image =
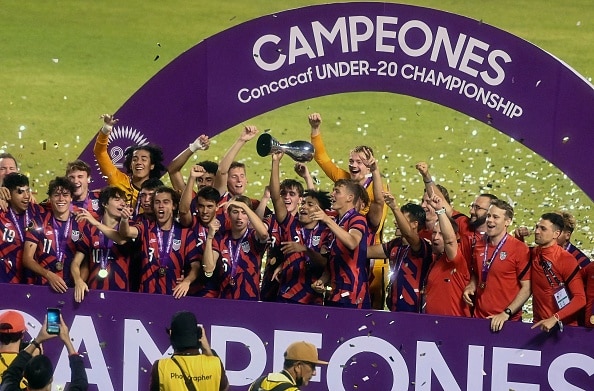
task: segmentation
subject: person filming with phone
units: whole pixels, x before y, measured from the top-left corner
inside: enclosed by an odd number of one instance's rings
[[[23,378],[27,385],[26,390],[31,391],[50,391],[52,387],[54,368],[49,358],[43,354],[42,344],[48,340],[58,336],[68,351],[71,371],[71,379],[69,385],[66,389],[70,391],[84,391],[88,389],[88,381],[83,360],[74,347],[70,338],[68,326],[64,322],[59,310],[50,308],[39,333],[29,344],[25,349],[20,352],[2,376],[2,383],[0,391],[21,391],[20,383]]]
[[[194,314],[187,311],[180,311],[173,316],[170,327],[167,331],[170,337],[170,341],[174,351],[171,357],[157,360],[153,365],[151,374],[150,391],[178,391],[182,390],[197,391],[225,391],[229,389],[229,383],[222,362],[216,354],[210,347],[202,325],[198,325]]]

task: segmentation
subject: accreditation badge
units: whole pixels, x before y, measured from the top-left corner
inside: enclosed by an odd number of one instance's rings
[[[555,300],[557,304],[559,310],[563,308],[570,303],[570,299],[566,289],[565,286],[561,286],[554,294]]]

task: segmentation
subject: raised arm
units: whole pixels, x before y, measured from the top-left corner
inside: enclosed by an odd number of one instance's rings
[[[203,134],[198,137],[193,143],[189,144],[189,147],[184,150],[171,161],[167,168],[168,173],[171,181],[172,187],[177,191],[182,192],[185,187],[183,176],[181,173],[183,167],[194,153],[199,150],[203,151],[208,149],[210,145],[209,137]]]
[[[222,196],[227,190],[227,186],[228,170],[238,153],[245,144],[256,136],[258,132],[257,126],[245,126],[238,138],[222,158],[218,166],[217,172],[215,177],[214,186],[220,193]]]
[[[321,115],[318,113],[313,113],[308,116],[309,123],[311,128],[311,141],[314,147],[314,159],[329,178],[334,182],[338,180],[338,179],[349,178],[350,176],[349,172],[342,169],[333,163],[326,151],[320,132],[320,128],[322,121]]]
[[[372,175],[372,182],[373,198],[369,206],[369,210],[367,214],[367,219],[371,227],[376,228],[382,226],[382,220],[385,218],[384,213],[385,203],[383,195],[383,184],[380,171],[378,167],[377,160],[373,155],[369,148],[365,148],[364,153],[366,157],[364,164],[369,168]]]
[[[219,253],[213,250],[213,243],[216,232],[219,230],[220,226],[219,220],[215,218],[209,223],[205,246],[203,254],[202,265],[204,273],[206,277],[212,277],[214,271],[216,267],[216,263],[219,257]]]
[[[96,139],[93,151],[102,174],[108,178],[108,183],[112,184],[117,183],[120,178],[127,176],[117,168],[113,163],[108,152],[108,143],[109,135],[113,129],[113,127],[119,120],[108,114],[104,114],[99,118],[103,119],[104,123]]]
[[[238,207],[242,209],[247,215],[251,225],[255,229],[258,239],[263,242],[268,239],[268,232],[266,224],[262,221],[259,217],[250,207],[250,206],[242,202],[232,200],[227,203],[225,207],[232,206]]]
[[[388,206],[392,211],[395,217],[396,223],[401,232],[402,236],[411,247],[412,251],[419,251],[421,247],[421,239],[417,230],[414,229],[401,211],[397,204],[393,195],[389,192],[384,192],[383,198]]]
[[[129,208],[124,208],[122,211],[122,215],[118,231],[120,236],[127,239],[134,239],[138,237],[139,232],[137,228],[133,226],[130,226],[129,220],[132,214],[132,210]]]
[[[309,190],[315,190],[315,184],[307,166],[303,163],[301,163],[297,162],[294,167],[295,172],[302,178],[303,178],[306,184],[306,188]]]
[[[438,195],[434,195],[430,200],[430,204],[436,212],[440,226],[441,233],[444,243],[444,250],[448,260],[451,261],[455,259],[458,251],[458,244],[456,234],[449,218],[446,213],[445,206],[446,202],[441,199]]]
[[[280,191],[280,161],[284,154],[281,152],[274,152],[271,159],[272,163],[269,186],[270,195],[272,200],[275,213],[276,219],[279,223],[283,222],[287,216],[288,213],[287,208],[281,196]]]
[[[356,229],[352,229],[347,231],[339,225],[334,219],[329,216],[318,206],[316,206],[312,218],[315,220],[321,221],[326,224],[329,229],[333,232],[337,240],[344,244],[349,250],[354,250],[360,243],[362,239],[362,233]]]
[[[185,227],[191,227],[193,220],[191,206],[192,199],[194,195],[193,190],[194,184],[198,178],[202,177],[205,173],[205,169],[199,165],[194,165],[190,171],[190,177],[186,185],[184,186],[182,194],[180,199],[180,203],[178,209],[178,213],[181,225]]]
[[[425,187],[425,189],[430,199],[435,195],[439,196],[441,198],[444,209],[445,208],[447,216],[451,217],[453,214],[453,209],[450,204],[446,201],[445,197],[439,189],[435,184],[429,172],[428,166],[426,162],[420,162],[416,164],[416,168],[422,177]]]

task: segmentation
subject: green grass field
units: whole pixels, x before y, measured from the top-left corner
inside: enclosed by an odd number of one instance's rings
[[[30,175],[38,192],[44,193],[46,183],[56,175],[61,175],[66,162],[75,159],[100,127],[100,113],[115,111],[152,76],[181,53],[213,34],[259,16],[319,2],[315,1],[181,1],[71,1],[1,1],[0,109],[1,150],[13,153],[20,161],[22,171]],[[450,109],[409,97],[378,93],[353,93],[313,99],[272,111],[249,121],[264,129],[270,128],[279,141],[308,139],[307,114],[320,111],[324,119],[323,131],[329,152],[340,163],[352,146],[363,143],[372,146],[381,159],[381,168],[392,191],[403,200],[419,200],[423,187],[414,169],[416,161],[427,160],[436,179],[450,189],[456,207],[464,212],[476,193],[486,190],[518,204],[516,223],[532,226],[540,213],[559,208],[570,209],[580,222],[575,238],[587,252],[592,250],[594,235],[589,231],[592,201],[560,172],[534,153],[489,127]],[[443,10],[477,19],[522,37],[562,59],[587,78],[594,76],[594,8],[589,0],[544,2],[535,0],[515,1],[449,1],[426,0],[403,2]],[[238,157],[250,162],[250,195],[258,197],[268,180],[269,159],[257,157],[254,145],[249,145]],[[239,125],[216,137],[210,150],[198,159],[218,159],[240,131]],[[330,187],[329,181],[320,173],[321,187]],[[290,165],[287,161],[283,167],[292,175]],[[317,170],[314,162],[309,169]]]

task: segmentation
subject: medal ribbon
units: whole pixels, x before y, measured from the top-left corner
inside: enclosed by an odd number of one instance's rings
[[[237,268],[239,253],[241,246],[241,244],[246,237],[250,229],[246,229],[242,237],[236,241],[237,245],[234,250],[232,243],[234,240],[230,237],[227,243],[228,249],[229,247],[230,254],[232,254],[231,262],[232,266],[231,275],[232,279],[235,276]]]
[[[170,254],[175,233],[175,227],[172,225],[171,231],[168,231],[167,244],[165,248],[163,248],[163,232],[157,224],[157,234],[159,253],[159,265],[162,267],[166,267],[168,262],[167,262],[170,258]]]
[[[370,174],[366,179],[363,185],[362,185],[366,190],[372,181],[372,177]]]
[[[24,243],[24,236],[23,231],[21,227],[21,222],[20,215],[16,215],[11,207],[9,207],[9,211],[11,219],[13,222],[20,238],[22,243]],[[23,228],[25,228],[25,229],[29,226],[30,222],[30,218],[28,212],[28,210],[25,210],[24,217],[24,224]]]
[[[539,254],[540,266],[542,267],[543,271],[544,274],[547,279],[548,282],[551,287],[554,287],[554,284],[551,278],[552,277],[558,286],[560,286],[564,285],[555,274],[550,261],[548,261],[542,257],[542,254]]]
[[[60,238],[60,226],[54,216],[52,216],[52,224],[54,231],[54,236],[56,244],[56,252],[57,262],[62,262],[63,255],[64,255],[67,243],[68,238],[71,233],[71,226],[72,220],[70,216],[66,222],[65,221],[66,226],[63,233],[63,242]]]
[[[485,238],[485,247],[484,256],[481,275],[482,279],[482,283],[485,284],[487,279],[487,277],[493,261],[505,243],[508,237],[508,234],[506,234],[499,243],[495,249],[490,259],[487,262],[488,248],[488,238]]]
[[[410,249],[410,245],[404,245],[406,246],[400,245],[402,246],[399,246],[396,254],[396,258],[397,266],[395,271],[391,279],[393,281],[395,281],[401,269],[404,260]]]
[[[114,242],[106,236],[105,236],[103,232],[99,230],[100,244],[103,245],[99,248],[100,252],[100,268],[106,271],[107,267],[107,260],[108,262],[110,252]],[[117,231],[118,226],[114,227]],[[104,252],[105,249],[105,254]]]

